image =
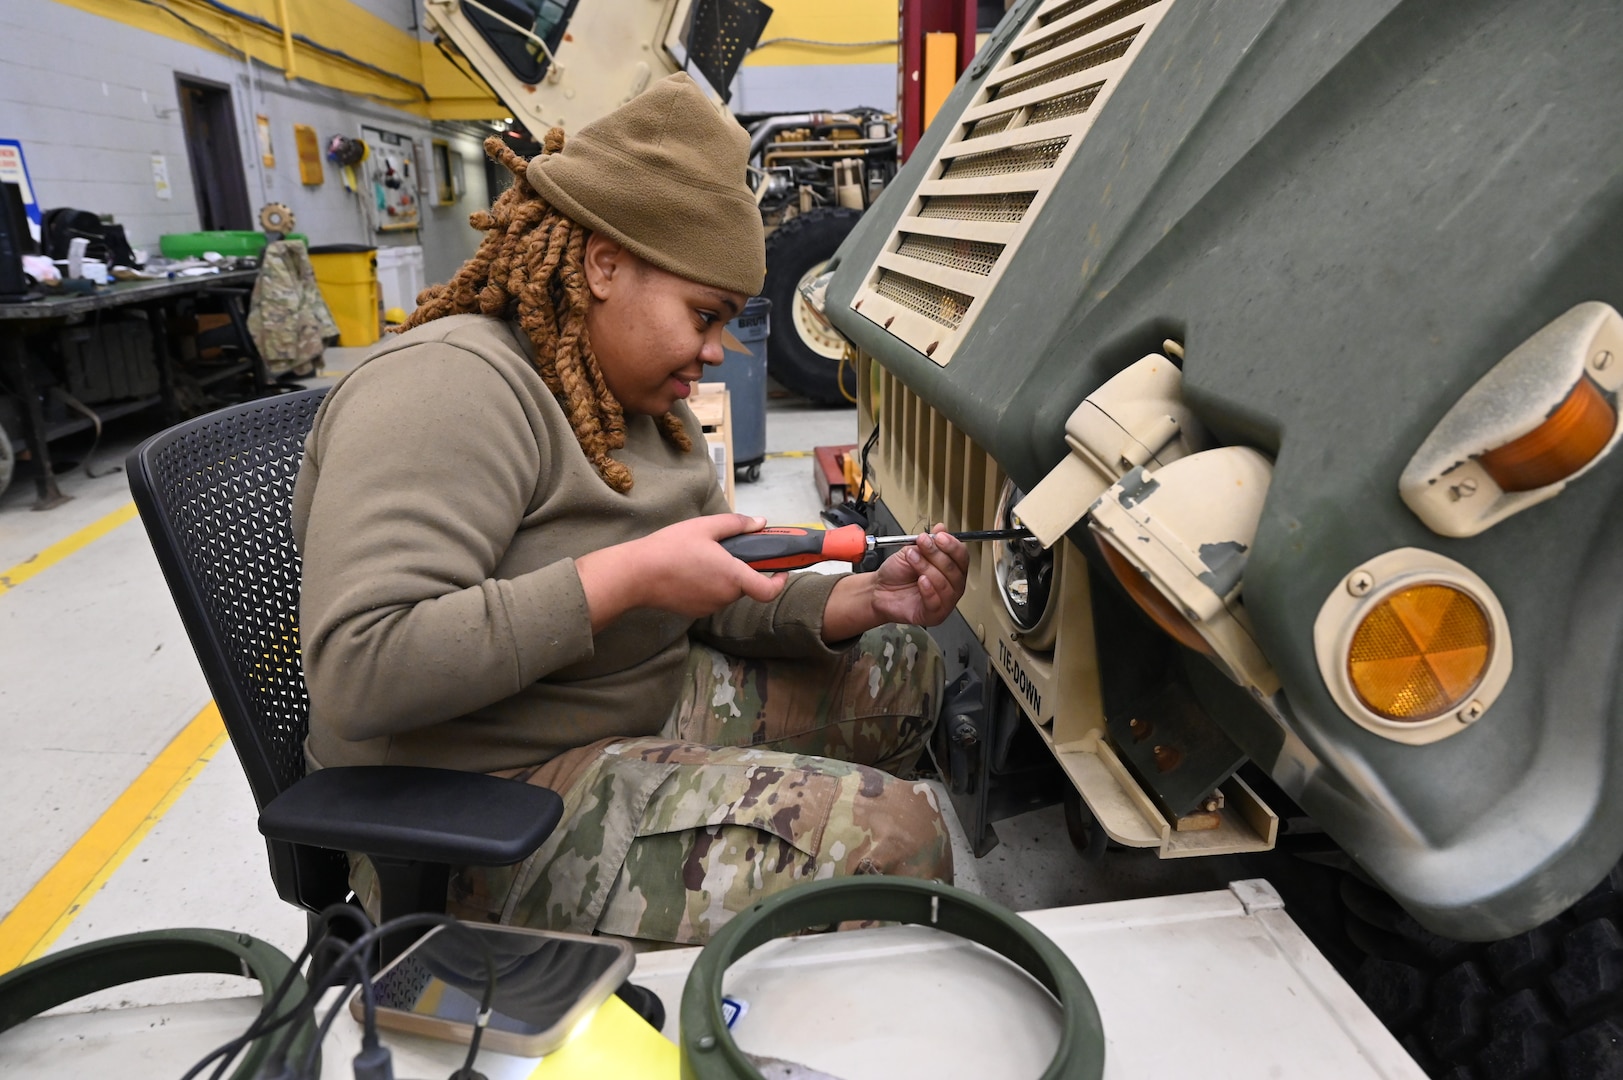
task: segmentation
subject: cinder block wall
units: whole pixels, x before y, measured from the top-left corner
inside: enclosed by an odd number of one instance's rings
[[[200,225],[175,83],[177,72],[230,87],[251,208],[276,200],[294,209],[298,229],[314,243],[422,244],[428,282],[444,280],[477,247],[478,235],[466,225],[467,214],[489,202],[478,139],[463,128],[447,128],[370,100],[304,83],[288,83],[279,72],[129,27],[55,2],[0,3],[0,137],[20,139],[41,207],[71,206],[109,215],[124,226],[133,244],[156,253],[160,234],[198,230]],[[445,139],[465,157],[466,191],[459,203],[445,208],[424,204],[420,232],[372,233],[359,199],[372,197],[366,185],[358,196],[343,191],[337,168],[324,160],[325,183],[310,187],[300,184],[292,124],[313,125],[324,144],[335,133],[357,137],[363,124],[418,138],[425,149],[433,138]],[[366,0],[364,6],[406,28],[413,14],[408,0]],[[255,124],[256,114],[270,117],[275,167],[261,165]],[[164,156],[172,192],[168,201],[157,198],[151,157]]]

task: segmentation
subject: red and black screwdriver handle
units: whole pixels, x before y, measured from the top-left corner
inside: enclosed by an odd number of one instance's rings
[[[735,557],[762,571],[790,570],[807,567],[826,561],[856,562],[861,560],[870,548],[869,538],[863,526],[854,524],[830,530],[823,530],[799,527],[768,527],[755,532],[736,535],[720,541],[722,547]]]

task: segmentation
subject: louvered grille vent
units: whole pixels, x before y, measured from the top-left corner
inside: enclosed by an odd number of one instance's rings
[[[1019,109],[1010,111],[980,120],[968,126],[969,130],[965,134],[966,140],[999,133],[1005,130],[1015,122],[1019,115]]]
[[[968,155],[950,160],[940,178],[948,180],[998,175],[1052,168],[1068,140],[1061,138]]]
[[[1122,0],[1071,26],[1062,36],[1062,40],[1051,40],[1044,43],[1045,47],[1051,48],[1090,33],[1115,21],[1124,19],[1154,5],[1159,0]],[[1065,19],[1091,4],[1091,0],[1072,0],[1072,2],[1063,4],[1051,13],[1039,17],[1039,26],[1046,27]],[[1027,51],[1020,59],[1026,59],[1035,54]]]
[[[905,233],[897,252],[908,257],[968,271],[984,276],[990,273],[1005,245],[1001,244]]]
[[[972,297],[891,271],[881,271],[876,290],[878,294],[930,319],[933,323],[952,328],[958,327],[972,303]]]
[[[1028,191],[956,196],[924,196],[917,215],[924,218],[940,218],[956,220],[976,220],[1010,222],[1020,222],[1028,212],[1036,193]]]
[[[1079,114],[1089,109],[1101,90],[1103,84],[1097,84],[1083,89],[1047,99],[1040,103],[1029,108],[1027,123],[1033,125],[1063,118]]]
[[[948,362],[1022,242],[1108,98],[1174,0],[1048,0],[1025,25],[986,78],[969,107],[952,124],[953,131],[919,185],[908,214],[902,217],[852,303],[857,312],[940,364]]]
[[[1020,93],[1099,66],[1124,56],[1134,42],[1137,35],[1136,31],[1109,42],[1096,46],[1052,66],[1011,80],[1000,87],[992,100],[1013,96]]]

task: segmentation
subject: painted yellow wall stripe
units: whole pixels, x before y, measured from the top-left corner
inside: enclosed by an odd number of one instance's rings
[[[375,15],[350,0],[232,0],[228,6],[281,27],[285,9],[286,28],[382,70],[363,68],[294,41],[296,77],[346,92],[370,96],[429,119],[454,120],[499,119],[508,112],[482,84],[472,80],[438,52],[433,44]],[[235,58],[240,50],[278,71],[287,63],[284,34],[227,13],[203,0],[166,0],[162,3],[131,3],[127,0],[55,0],[62,4],[173,40]],[[224,46],[178,20],[176,14],[224,42]],[[432,100],[424,101],[414,83],[425,87]]]
[[[45,549],[27,560],[0,573],[0,596],[23,583],[137,516],[136,505],[131,502]]]
[[[222,718],[211,701],[169,744],[0,923],[0,974],[42,955],[66,929],[226,741]]]

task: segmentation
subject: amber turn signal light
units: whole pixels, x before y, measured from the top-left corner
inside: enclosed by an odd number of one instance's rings
[[[1579,471],[1607,447],[1617,427],[1617,412],[1591,379],[1582,376],[1569,395],[1539,427],[1512,442],[1483,454],[1478,461],[1498,485],[1507,492],[1531,491],[1559,482]]]
[[[1097,536],[1097,541],[1107,564],[1130,596],[1160,628],[1182,644],[1196,651],[1210,655],[1213,650],[1204,637],[1171,600],[1106,539]]]
[[[1362,619],[1353,636],[1347,659],[1347,671],[1353,690],[1364,705],[1379,716],[1398,722],[1426,721],[1456,710],[1471,697],[1488,666],[1493,645],[1492,623],[1480,605],[1466,592],[1444,584],[1426,583],[1402,589],[1379,601]]]

